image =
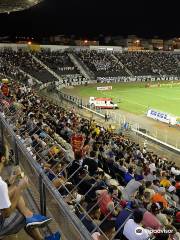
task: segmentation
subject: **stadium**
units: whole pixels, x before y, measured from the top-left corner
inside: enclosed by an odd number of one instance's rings
[[[27,39],[20,42],[0,42],[0,182],[0,239],[19,240],[123,240],[180,240],[180,107],[180,49],[142,49],[136,39],[134,49],[121,46],[93,45],[86,40],[79,46],[40,43]],[[0,4],[0,12],[4,13],[24,10],[43,3],[43,1],[16,1],[15,6],[8,1]]]

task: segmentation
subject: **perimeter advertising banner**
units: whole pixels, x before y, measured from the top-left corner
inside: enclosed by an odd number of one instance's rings
[[[149,109],[147,113],[147,117],[149,117],[155,120],[156,120],[166,123],[173,125],[176,125],[177,123],[176,119],[178,118],[170,115],[170,114],[158,111],[153,109]]]
[[[176,120],[176,124],[179,128],[180,126],[180,117],[177,117]]]
[[[97,90],[104,91],[108,90],[112,90],[112,86],[100,86],[102,87],[97,87]]]

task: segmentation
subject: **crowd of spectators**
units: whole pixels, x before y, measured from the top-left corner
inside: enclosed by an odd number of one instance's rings
[[[115,55],[133,75],[138,76],[143,76],[150,75],[154,76],[163,75],[180,75],[180,69],[178,61],[171,53],[161,52],[144,52],[138,51],[140,52],[135,52],[134,52],[115,53]]]
[[[68,52],[64,51],[53,51],[45,49],[44,51],[44,49],[39,52],[34,52],[34,55],[39,59],[51,69],[60,75],[73,74],[80,74],[79,70],[78,69],[73,63],[68,55]]]
[[[180,169],[169,159],[162,158],[153,152],[148,151],[147,146],[142,148],[134,142],[122,135],[115,134],[111,125],[106,128],[98,125],[94,119],[88,120],[77,115],[73,107],[67,110],[54,104],[50,103],[47,99],[39,97],[37,93],[29,87],[22,86],[14,82],[12,91],[13,95],[13,101],[8,109],[5,105],[2,110],[5,117],[15,132],[18,137],[25,146],[32,156],[34,160],[38,162],[70,208],[79,218],[91,234],[94,240],[121,239],[135,240],[148,239],[152,237],[157,240],[162,239],[179,239],[180,219],[179,209],[180,185]],[[157,233],[161,230],[169,230],[170,233]],[[137,227],[141,229],[141,234],[136,234]],[[152,234],[147,229],[155,230],[156,234]]]
[[[16,76],[18,80],[20,77],[20,81],[27,74],[29,74],[33,77],[34,77],[43,83],[48,82],[56,81],[56,78],[51,74],[40,64],[33,59],[29,53],[29,52],[20,49],[17,51],[15,51],[9,48],[0,51],[0,58],[2,66],[1,64],[1,70],[6,73],[7,76]],[[26,74],[22,73],[22,69],[23,70]]]
[[[76,52],[76,56],[81,59],[82,63],[83,61],[93,73],[94,72],[96,77],[105,77],[122,76],[126,76],[128,75],[124,68],[122,66],[116,59],[111,56],[111,53],[107,52],[101,52],[93,50],[81,50],[83,51]]]
[[[123,81],[123,78],[137,76],[180,76],[180,66],[179,62],[180,58],[178,54],[175,55],[171,53],[163,52],[144,52],[140,51],[132,52],[113,52],[90,50],[81,50],[70,52],[78,59],[80,64],[83,64],[82,68],[86,71],[89,69],[92,74],[91,78],[100,81],[114,81],[116,82]],[[72,85],[77,85],[86,83],[87,79],[82,75],[69,56],[69,51],[57,51],[43,50],[35,52],[30,52],[19,49],[20,50],[15,51],[11,49],[5,49],[0,52],[0,68],[1,72],[10,77],[14,76],[18,79],[26,81],[29,79],[29,75],[44,83],[57,81],[56,77],[47,70],[46,68],[33,58],[31,54],[35,56],[63,79],[63,83],[67,86]]]

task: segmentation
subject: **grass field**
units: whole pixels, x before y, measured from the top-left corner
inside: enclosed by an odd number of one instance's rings
[[[180,86],[166,86],[150,88],[146,88],[144,83],[128,83],[112,84],[106,84],[112,87],[114,88],[110,91],[97,91],[96,88],[98,86],[107,86],[104,84],[100,84],[84,86],[79,86],[72,89],[66,89],[65,92],[81,97],[87,100],[90,96],[99,97],[111,97],[115,103],[117,103],[120,109],[130,112],[138,114],[142,114],[146,113],[148,108],[152,108],[158,110],[177,116],[180,116]]]

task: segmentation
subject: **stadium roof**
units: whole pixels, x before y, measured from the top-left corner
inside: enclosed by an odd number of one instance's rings
[[[42,1],[44,0],[0,0],[0,13],[7,13],[11,12],[24,10],[29,8],[37,4]]]

